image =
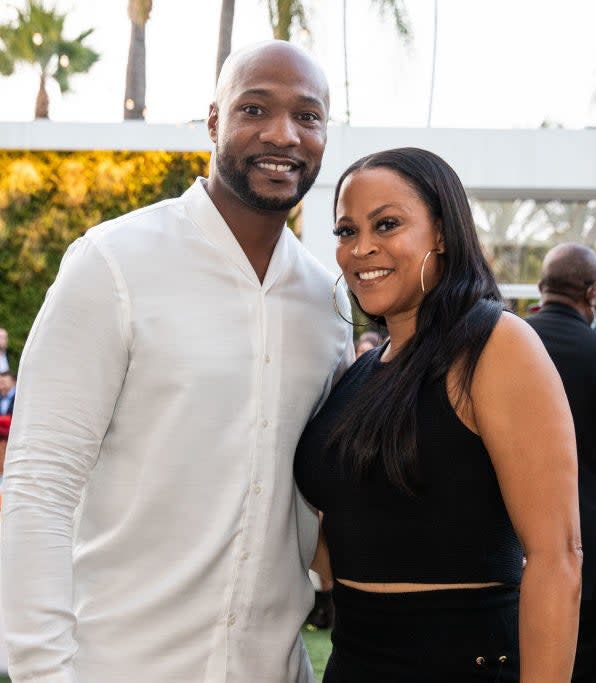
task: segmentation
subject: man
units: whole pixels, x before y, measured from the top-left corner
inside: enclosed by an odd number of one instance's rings
[[[329,89],[320,68],[301,50],[278,40],[234,54],[224,66],[207,122],[216,149],[208,182],[200,178],[181,198],[165,201],[96,227],[71,246],[35,324],[22,361],[6,465],[3,542],[3,580],[12,683],[303,683],[313,679],[298,630],[313,601],[307,572],[317,540],[317,517],[298,496],[292,478],[293,453],[301,430],[351,356],[351,334],[332,312],[332,279],[283,225],[288,213],[313,183],[320,165],[326,137]]]
[[[8,346],[8,333],[6,329],[0,327],[0,372],[4,372],[10,369]]]
[[[10,371],[6,371],[4,372],[0,372],[0,416],[5,415],[12,415],[14,405],[16,390],[16,376]]]
[[[534,328],[542,340],[562,378],[574,419],[578,454],[581,525],[584,556],[579,638],[573,679],[575,683],[593,683],[596,679],[596,423],[595,419],[596,401],[596,332],[591,329],[596,307],[596,253],[581,244],[565,243],[554,248],[545,255],[539,287],[542,305],[538,313],[527,318],[527,322]]]

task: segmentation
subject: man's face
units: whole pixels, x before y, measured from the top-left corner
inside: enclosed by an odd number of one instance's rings
[[[254,56],[236,70],[220,97],[217,105],[212,105],[209,118],[209,132],[216,145],[216,173],[225,186],[246,204],[258,210],[287,211],[297,204],[314,182],[319,170],[326,140],[326,125],[328,113],[326,85],[320,73],[305,58],[281,52],[277,54]]]
[[[8,343],[8,334],[6,330],[2,328],[0,328],[0,351],[5,351],[7,347]]]

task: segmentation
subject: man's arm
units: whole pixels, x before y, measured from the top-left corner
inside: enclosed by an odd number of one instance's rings
[[[21,360],[16,402],[5,467],[2,544],[2,588],[10,673],[13,683],[76,683],[71,661],[77,647],[73,634],[76,619],[72,607],[72,538],[73,516],[111,418],[126,372],[128,357],[127,345],[129,329],[127,292],[119,272],[104,257],[88,237],[75,241],[64,257],[59,273],[33,326]]]

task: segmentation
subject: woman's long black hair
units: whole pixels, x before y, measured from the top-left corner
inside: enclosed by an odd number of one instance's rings
[[[434,218],[439,219],[445,247],[443,272],[440,281],[424,298],[417,312],[416,332],[395,357],[380,369],[344,413],[345,418],[331,433],[329,445],[337,447],[343,460],[357,477],[363,477],[377,458],[381,457],[390,482],[413,494],[418,488],[416,422],[416,408],[422,385],[426,382],[445,381],[447,372],[456,361],[460,363],[460,397],[469,394],[473,373],[483,348],[503,310],[503,302],[494,277],[482,253],[465,191],[457,174],[444,160],[429,151],[413,148],[400,148],[372,154],[353,163],[339,179],[335,193],[334,214],[342,184],[348,176],[364,169],[385,168],[393,171],[406,181],[425,204]]]

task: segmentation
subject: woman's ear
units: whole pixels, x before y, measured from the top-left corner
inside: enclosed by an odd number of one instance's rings
[[[441,222],[439,219],[436,224],[437,232],[436,243],[435,241],[436,246],[436,250],[438,254],[442,254],[446,251],[445,247],[444,236],[441,229],[442,227]]]

